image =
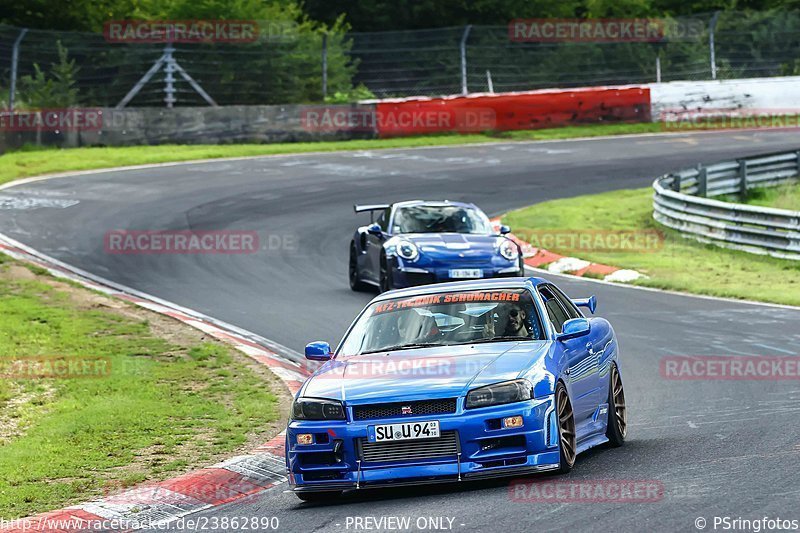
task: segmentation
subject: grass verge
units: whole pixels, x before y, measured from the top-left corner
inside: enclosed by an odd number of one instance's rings
[[[0,518],[12,519],[73,504],[143,481],[167,478],[221,459],[238,449],[259,445],[278,432],[279,418],[288,400],[288,393],[268,370],[235,351],[178,322],[42,274],[0,255],[0,354],[0,480]],[[58,358],[73,362],[85,357],[98,357],[105,361],[102,372],[92,370],[82,376],[36,377],[42,366],[32,367],[31,356],[51,363]]]
[[[775,187],[763,188],[759,188],[748,190],[744,201],[736,195],[727,195],[715,199],[736,203],[743,203],[756,206],[769,207],[796,211],[800,211],[800,183],[791,183]]]
[[[663,131],[662,125],[654,123],[573,126],[560,128],[506,132],[494,134],[454,135],[436,135],[387,139],[268,144],[197,145],[172,145],[117,147],[93,147],[69,149],[28,149],[0,155],[0,184],[20,178],[55,173],[134,165],[233,157],[352,150],[364,150],[429,146],[443,146],[459,144],[508,141],[541,140],[631,134]]]
[[[683,238],[679,233],[662,227],[652,219],[652,188],[611,192],[550,201],[508,213],[503,219],[521,238],[542,243],[560,236],[565,246],[546,247],[551,251],[599,263],[637,270],[650,277],[633,282],[639,285],[700,294],[794,305],[800,305],[800,262],[780,259],[731,250]],[[641,231],[660,231],[663,237],[656,246],[640,246],[643,251],[622,251],[619,247],[609,250],[614,242],[605,235],[606,230]],[[569,236],[583,234],[589,235],[589,246],[575,246],[566,242]]]

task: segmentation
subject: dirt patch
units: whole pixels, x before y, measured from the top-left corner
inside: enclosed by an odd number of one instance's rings
[[[28,419],[26,415],[29,411],[42,409],[41,405],[46,405],[47,401],[51,398],[54,392],[54,388],[46,383],[40,386],[27,388],[9,381],[10,397],[6,402],[0,402],[0,446],[24,433],[28,425]]]

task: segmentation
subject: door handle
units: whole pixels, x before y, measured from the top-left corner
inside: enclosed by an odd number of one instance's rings
[[[586,349],[591,353],[592,353],[593,344],[592,342],[588,342],[586,345]]]

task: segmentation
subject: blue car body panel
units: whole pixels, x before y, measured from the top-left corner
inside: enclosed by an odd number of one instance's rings
[[[403,207],[421,205],[437,205],[459,207],[481,211],[475,204],[456,202],[433,202],[411,201],[397,203],[388,207],[386,228],[378,236],[369,232],[370,225],[361,226],[355,231],[352,242],[356,252],[358,273],[363,282],[378,285],[380,281],[381,255],[392,270],[392,289],[452,281],[451,269],[481,269],[482,279],[500,277],[516,277],[524,274],[522,259],[508,260],[498,253],[498,243],[508,238],[495,234],[442,233],[407,233],[395,235],[390,232],[395,210]],[[412,261],[406,260],[396,253],[395,244],[401,239],[414,243],[420,250],[419,257]]]
[[[346,421],[290,421],[286,433],[286,458],[290,484],[295,491],[323,491],[448,481],[528,473],[559,468],[560,459],[554,393],[558,381],[565,385],[574,409],[578,453],[607,441],[608,405],[611,365],[619,365],[619,347],[611,323],[600,317],[588,318],[591,330],[583,336],[558,341],[538,288],[553,285],[541,278],[514,278],[450,283],[391,291],[375,298],[372,302],[399,297],[478,289],[523,288],[529,291],[544,323],[545,340],[509,341],[399,350],[387,357],[385,352],[348,357],[336,354],[306,381],[296,397],[340,400],[345,407]],[[392,460],[369,460],[365,440],[374,425],[431,420],[439,420],[441,435],[455,436],[457,451],[452,456],[403,458],[387,456]],[[533,400],[466,410],[465,397],[472,388],[525,377],[533,386]],[[436,401],[454,401],[452,412],[415,416],[396,415],[360,417],[355,413],[365,406]],[[445,375],[399,376],[388,371],[386,375],[374,372],[365,380],[364,367],[374,369],[387,360],[402,367],[433,360],[449,369]],[[522,428],[501,428],[498,421],[511,416],[523,416]],[[314,444],[298,445],[297,434],[313,434]]]

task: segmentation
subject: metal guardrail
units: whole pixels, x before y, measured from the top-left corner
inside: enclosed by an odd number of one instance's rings
[[[657,178],[654,183],[653,218],[659,223],[702,241],[755,253],[796,260],[800,260],[800,211],[795,211],[725,202],[711,198],[723,195],[737,194],[743,197],[749,189],[775,186],[794,181],[800,177],[800,150],[723,162],[684,170]]]

